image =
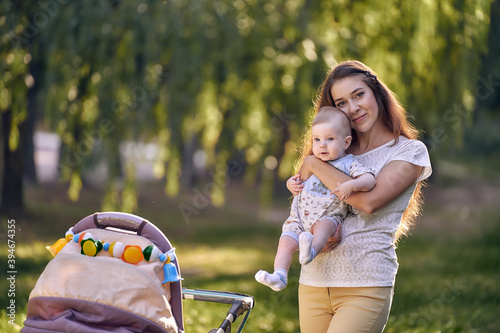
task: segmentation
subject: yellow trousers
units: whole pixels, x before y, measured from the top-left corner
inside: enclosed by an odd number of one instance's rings
[[[340,287],[313,287],[299,284],[299,312],[301,333],[360,333],[364,332],[375,333],[379,333],[383,331],[388,319],[392,301],[393,293],[393,287],[364,287],[360,288]]]

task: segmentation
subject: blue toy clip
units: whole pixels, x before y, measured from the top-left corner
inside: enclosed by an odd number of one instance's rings
[[[176,266],[172,263],[168,263],[163,266],[164,275],[164,279],[162,283],[163,284],[170,282],[176,282],[182,280],[182,279],[178,273]]]

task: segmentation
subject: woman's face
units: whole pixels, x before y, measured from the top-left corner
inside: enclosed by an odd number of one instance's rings
[[[359,75],[355,75],[344,78],[336,82],[332,87],[330,91],[334,102],[334,106],[342,110],[349,117],[352,129],[359,133],[365,133],[369,131],[378,123],[379,113],[378,104],[372,91],[363,81]]]

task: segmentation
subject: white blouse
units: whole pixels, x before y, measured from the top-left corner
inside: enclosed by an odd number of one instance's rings
[[[341,243],[332,251],[325,253],[320,253],[310,264],[301,267],[300,284],[318,287],[387,287],[394,286],[398,265],[395,249],[394,236],[402,217],[416,186],[417,182],[426,179],[432,172],[429,155],[426,147],[421,141],[408,139],[401,136],[396,144],[392,141],[356,157],[358,161],[366,167],[375,170],[375,177],[385,165],[392,161],[400,160],[424,167],[417,181],[398,197],[373,214],[366,214],[352,207],[343,223]]]

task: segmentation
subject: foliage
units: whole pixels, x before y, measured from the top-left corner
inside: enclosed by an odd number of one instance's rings
[[[25,118],[27,87],[35,81],[39,86],[38,101],[43,107],[43,125],[61,135],[63,145],[60,163],[61,179],[70,183],[69,196],[76,200],[82,186],[82,173],[99,159],[105,159],[109,174],[103,207],[132,211],[137,208],[133,162],[120,160],[120,143],[125,141],[156,142],[160,148],[155,165],[156,177],[166,179],[165,191],[170,195],[178,194],[182,179],[192,178],[192,156],[197,149],[204,152],[208,169],[212,171],[216,185],[211,190],[213,204],[221,205],[230,162],[234,161],[243,167],[248,181],[252,182],[261,175],[270,179],[275,176],[285,179],[291,174],[302,134],[309,121],[313,98],[328,68],[340,61],[355,58],[367,63],[399,96],[415,119],[417,127],[424,129],[430,150],[444,152],[451,146],[460,146],[465,124],[470,123],[476,96],[474,92],[481,55],[486,53],[490,0],[458,0],[412,2],[397,0],[348,1],[268,0],[125,1],[111,0],[73,1],[47,0],[43,1],[2,1],[0,21],[2,73],[0,80],[1,111],[11,108],[18,114],[11,126],[11,149],[15,149],[17,124]],[[39,71],[33,76],[26,65],[36,57]],[[273,171],[266,170],[264,161],[269,158],[278,162],[268,164]]]

